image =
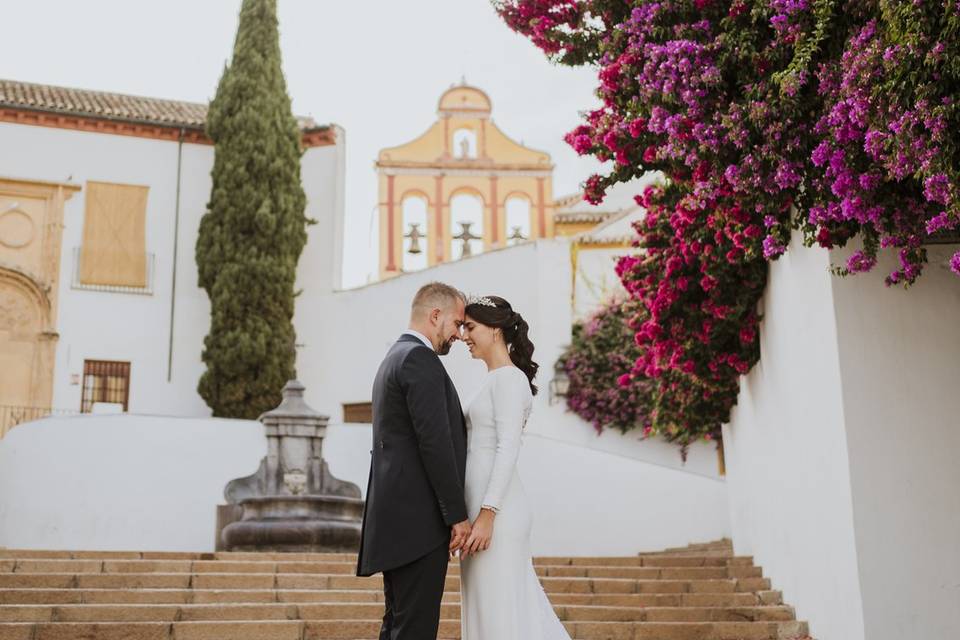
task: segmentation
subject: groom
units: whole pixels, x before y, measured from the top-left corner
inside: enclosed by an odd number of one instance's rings
[[[413,301],[409,328],[391,348],[379,368],[373,386],[373,449],[357,572],[360,577],[383,571],[385,610],[379,640],[423,640],[436,638],[450,550],[461,548],[471,532],[464,499],[464,480],[466,457],[466,428],[458,395],[438,356],[447,354],[459,336],[465,310],[464,294],[444,283],[430,283],[419,289]]]

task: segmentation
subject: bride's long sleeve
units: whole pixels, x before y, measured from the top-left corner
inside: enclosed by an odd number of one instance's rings
[[[520,451],[522,431],[532,402],[532,396],[527,378],[520,370],[511,367],[512,371],[505,372],[496,379],[493,390],[493,413],[497,440],[493,466],[482,504],[484,506],[499,510],[511,479],[513,475]]]

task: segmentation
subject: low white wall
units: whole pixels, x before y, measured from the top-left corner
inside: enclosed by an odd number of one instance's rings
[[[866,635],[869,640],[901,640],[905,638],[940,640],[960,638],[960,465],[956,459],[960,450],[960,279],[944,266],[958,246],[929,246],[930,264],[918,282],[909,289],[883,287],[883,278],[895,265],[890,255],[872,273],[833,281],[846,428],[850,457],[853,509]],[[846,260],[847,250],[833,257],[835,262]]]
[[[49,418],[17,426],[0,443],[0,546],[11,548],[54,549],[211,551],[214,546],[216,504],[223,504],[223,490],[228,480],[253,473],[267,450],[262,425],[256,421],[123,415],[66,417]],[[369,448],[369,435],[346,426],[331,426],[324,448],[334,474],[354,482],[366,482],[367,470],[357,471]]]
[[[729,425],[723,428],[732,532],[736,554],[753,555],[788,603],[796,607],[798,617],[811,623],[811,634],[819,640],[864,640],[864,629],[854,533],[848,459],[828,259],[827,251],[805,248],[795,241],[784,256],[772,264],[762,308],[761,361],[742,381],[740,395]]]
[[[214,548],[215,506],[223,502],[222,491],[228,480],[253,473],[266,449],[262,426],[255,421],[113,415],[46,419],[18,426],[0,444],[0,546],[16,548],[210,551]],[[683,542],[712,540],[728,534],[724,483],[718,479],[550,439],[530,432],[525,438],[519,469],[534,510],[534,553],[541,555],[617,555],[670,546]],[[323,452],[334,475],[358,484],[365,495],[369,469],[370,425],[330,425]]]
[[[725,483],[721,480],[637,460],[628,456],[588,449],[531,433],[525,436],[519,467],[521,478],[534,512],[533,551],[535,555],[628,555],[690,543],[710,541],[729,536]]]

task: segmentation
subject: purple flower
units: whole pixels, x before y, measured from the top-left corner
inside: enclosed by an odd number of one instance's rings
[[[946,211],[943,211],[926,222],[926,232],[931,235],[946,229],[948,230],[956,227],[958,222],[956,219],[951,220],[951,219]]]
[[[936,202],[947,206],[951,202],[950,184],[946,175],[942,173],[940,173],[927,178],[924,183],[924,195],[927,200],[932,202]]]
[[[738,183],[739,173],[739,168],[735,165],[731,164],[726,168],[724,172],[724,176],[728,183],[733,186],[736,187]]]
[[[866,133],[864,141],[864,151],[871,156],[873,160],[878,161],[881,159],[884,151],[884,144],[888,136],[881,131],[871,130]]]
[[[875,266],[877,257],[866,255],[863,250],[857,250],[847,259],[847,269],[852,273],[859,273],[869,271]]]
[[[764,238],[762,245],[764,258],[771,259],[784,253],[786,249],[773,235],[769,235]]]
[[[960,275],[960,251],[957,251],[952,257],[950,261],[950,266],[951,270],[955,272],[956,274]]]

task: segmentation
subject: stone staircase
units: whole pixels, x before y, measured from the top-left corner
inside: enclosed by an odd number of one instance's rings
[[[35,551],[0,549],[0,640],[360,640],[377,638],[382,610],[381,579],[354,577],[355,557],[348,554],[323,554]],[[558,614],[575,640],[808,640],[806,624],[799,621],[749,557],[734,557],[729,540],[627,557],[548,557],[535,559],[537,571]],[[453,562],[448,575],[438,639],[459,639],[459,566]]]

